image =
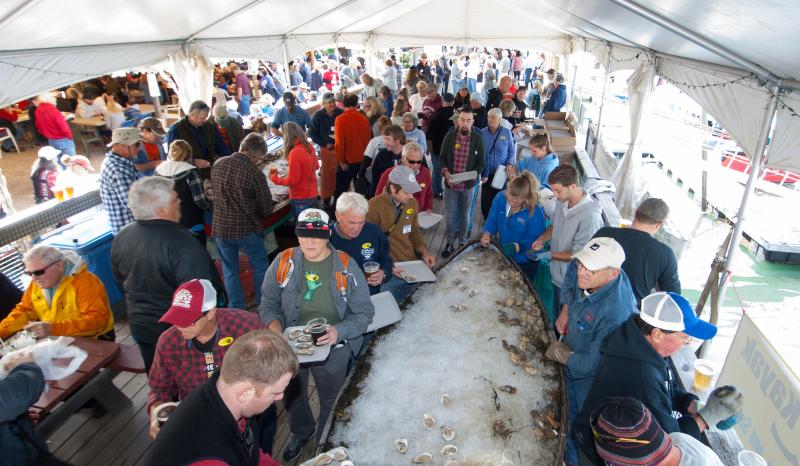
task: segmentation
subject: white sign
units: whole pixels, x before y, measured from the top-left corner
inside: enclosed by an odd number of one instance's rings
[[[736,385],[744,395],[744,405],[742,413],[735,428],[745,448],[756,452],[766,459],[771,465],[787,465],[800,466],[800,381],[754,324],[748,315],[744,312],[717,385]]]

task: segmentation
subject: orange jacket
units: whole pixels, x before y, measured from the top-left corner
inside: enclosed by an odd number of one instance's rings
[[[372,130],[368,119],[354,108],[349,108],[336,118],[334,126],[334,133],[335,149],[337,162],[351,164],[363,162],[365,149],[372,138]]]
[[[51,336],[81,336],[95,338],[108,332],[113,328],[114,322],[104,285],[99,278],[90,272],[82,261],[67,258],[75,265],[73,271],[63,278],[56,288],[49,306],[43,290],[33,282],[28,286],[20,302],[0,324],[0,338],[6,339],[23,328],[28,322],[39,321],[51,323]]]
[[[318,196],[316,172],[319,167],[319,163],[313,147],[310,153],[302,144],[298,144],[293,147],[288,156],[288,172],[286,176],[281,177],[276,173],[268,175],[273,184],[289,186],[289,199],[303,199],[314,198]]]

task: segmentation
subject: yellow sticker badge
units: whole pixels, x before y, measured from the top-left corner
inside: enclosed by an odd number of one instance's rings
[[[419,183],[419,186],[424,189],[426,185],[425,183]]]
[[[412,208],[410,208],[406,210],[406,214],[410,215],[414,213],[414,209]]]
[[[455,146],[456,149],[458,149],[462,146],[461,145],[460,143],[456,143]]]
[[[364,249],[368,249],[372,247],[371,243],[367,242],[367,243],[362,244],[361,248]]]
[[[232,337],[228,336],[223,338],[218,341],[218,346],[219,346],[223,347],[228,346],[233,343],[234,339]]]

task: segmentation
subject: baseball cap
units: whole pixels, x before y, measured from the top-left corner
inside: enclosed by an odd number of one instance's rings
[[[663,222],[668,217],[669,211],[668,205],[662,200],[658,198],[648,198],[639,205],[636,210],[636,216],[644,216],[656,222]]]
[[[113,130],[111,142],[106,146],[111,148],[114,144],[133,145],[140,141],[140,131],[136,128],[132,128],[127,127],[123,128],[118,128]]]
[[[147,117],[142,120],[139,124],[139,129],[146,129],[153,132],[160,136],[165,136],[166,132],[162,125],[161,121],[156,118],[152,117]]]
[[[56,158],[62,151],[51,146],[45,146],[40,148],[37,154],[39,158],[44,158],[47,160],[52,161],[56,159]]]
[[[649,325],[664,330],[676,332],[681,331],[693,337],[705,340],[713,338],[717,332],[717,327],[698,318],[689,302],[679,294],[672,292],[655,292],[642,299],[641,305],[640,318]]]
[[[616,240],[606,237],[599,237],[590,240],[580,251],[571,257],[580,261],[587,270],[594,271],[609,268],[619,269],[625,260],[625,253],[621,246]]]
[[[449,102],[447,103],[454,102],[454,95],[451,93],[447,92],[442,95],[443,102]]]
[[[329,102],[333,102],[335,101],[335,97],[334,93],[330,92],[326,92],[322,97],[322,102],[325,103]]]
[[[282,98],[285,104],[293,104],[296,102],[296,98],[294,94],[288,91],[283,94]]]
[[[194,279],[185,283],[178,287],[173,296],[172,305],[167,311],[158,321],[182,327],[188,327],[192,325],[206,312],[217,307],[217,294],[210,281],[205,279]]]
[[[403,190],[404,191],[409,194],[413,194],[422,190],[418,183],[414,172],[411,168],[401,165],[392,169],[388,176],[388,181],[392,183],[400,185]]]
[[[310,208],[302,211],[298,217],[295,228],[295,233],[297,237],[306,237],[326,239],[330,238],[329,216],[325,211],[314,208]]]
[[[592,414],[590,421],[597,453],[607,465],[618,466],[654,466],[663,462],[672,450],[672,441],[641,401],[631,397],[612,397],[604,400]]]

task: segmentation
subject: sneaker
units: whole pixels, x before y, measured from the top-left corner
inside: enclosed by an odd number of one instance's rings
[[[290,462],[294,460],[299,457],[303,450],[306,444],[310,439],[310,437],[303,439],[297,436],[293,435],[289,443],[285,448],[283,452],[282,457],[285,462]]]
[[[441,254],[442,258],[446,259],[450,257],[453,253],[454,251],[454,247],[453,243],[449,242],[448,242],[445,247],[441,252]]]

